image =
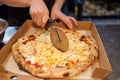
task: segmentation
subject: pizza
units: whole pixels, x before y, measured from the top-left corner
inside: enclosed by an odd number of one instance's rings
[[[34,76],[38,77],[47,78],[64,78],[74,76],[87,69],[87,67],[91,65],[94,62],[98,55],[98,47],[96,42],[95,39],[90,36],[87,36],[82,34],[78,31],[73,32],[73,31],[67,29],[59,28],[63,30],[67,37],[69,41],[69,47],[68,51],[64,52],[61,51],[55,48],[51,42],[50,37],[50,30],[39,29],[41,30],[39,31],[35,31],[35,33],[24,36],[20,38],[13,44],[12,49],[13,56],[17,64],[25,71],[29,73]]]

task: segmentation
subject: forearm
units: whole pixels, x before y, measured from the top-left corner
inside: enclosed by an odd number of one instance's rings
[[[53,5],[53,9],[60,10],[61,10],[62,7],[65,0],[55,0],[55,4]]]
[[[0,2],[8,6],[15,7],[29,7],[30,5],[31,0],[0,0]]]

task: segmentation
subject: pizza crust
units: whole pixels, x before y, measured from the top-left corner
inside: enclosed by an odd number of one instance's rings
[[[37,68],[33,65],[28,65],[28,63],[26,63],[25,58],[26,57],[23,57],[21,52],[19,50],[20,42],[23,43],[21,42],[25,42],[29,40],[30,37],[31,39],[32,40],[36,37],[41,36],[42,32],[41,33],[37,33],[33,34],[36,36],[29,37],[27,36],[28,37],[25,36],[23,40],[23,37],[19,39],[21,41],[17,41],[12,47],[13,56],[17,64],[22,67],[22,69],[33,75],[33,76],[45,78],[64,78],[73,76],[80,73],[80,72],[84,71],[87,67],[91,65],[93,61],[97,58],[98,54],[97,49],[98,51],[98,47],[95,40],[91,37],[89,36],[87,36],[83,37],[87,40],[86,44],[89,44],[90,48],[89,46],[90,55],[87,58],[87,60],[79,62],[72,67],[68,68],[70,67],[65,68],[67,67],[50,67],[48,71],[46,72],[42,69],[41,68]],[[75,36],[80,38],[84,35],[79,35],[79,34],[75,32],[73,34],[71,31],[64,29],[62,30],[66,33],[69,33],[75,35],[77,35]]]
[[[33,67],[35,66],[29,65],[26,64],[24,59],[20,54],[18,50],[18,43],[15,43],[12,47],[13,57],[17,63],[18,65],[21,69],[22,70],[23,70],[33,75],[33,76],[42,77],[44,78],[49,77],[50,74],[47,72],[48,73],[43,73],[43,70]]]

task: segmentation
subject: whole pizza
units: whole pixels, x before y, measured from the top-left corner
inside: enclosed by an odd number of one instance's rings
[[[73,76],[87,69],[87,67],[91,65],[96,58],[97,58],[98,54],[97,49],[98,51],[98,47],[95,40],[90,36],[86,36],[81,34],[77,31],[73,32],[73,31],[61,28],[59,29],[62,29],[68,38],[69,42],[69,47],[68,51],[64,52],[62,52],[54,47],[50,39],[50,30],[39,29],[41,30],[39,31],[37,31],[33,34],[28,35],[20,38],[18,40],[12,47],[13,56],[18,65],[23,69],[34,76],[38,77],[49,78],[63,78]]]

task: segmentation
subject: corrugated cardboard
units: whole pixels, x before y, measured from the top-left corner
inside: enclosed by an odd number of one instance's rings
[[[27,20],[18,30],[15,34],[9,41],[0,51],[0,79],[5,80],[11,80],[11,78],[15,76],[16,77],[17,75],[17,80],[42,80],[42,78],[37,78],[23,71],[19,70],[18,66],[17,65],[12,57],[11,47],[17,40],[19,38],[25,35],[34,33],[35,31],[41,29],[35,25],[34,24],[32,21],[33,20]],[[111,66],[107,57],[104,47],[102,43],[99,35],[94,24],[90,22],[82,21],[78,21],[78,26],[80,27],[74,27],[73,31],[74,30],[79,30],[81,34],[92,36],[97,42],[99,47],[99,52],[98,50],[99,55],[97,60],[89,67],[84,71],[81,73],[73,77],[68,78],[66,79],[71,79],[88,80],[99,80],[103,79],[108,76],[111,71]],[[61,23],[56,23],[55,25],[62,27],[63,27],[65,26]]]

